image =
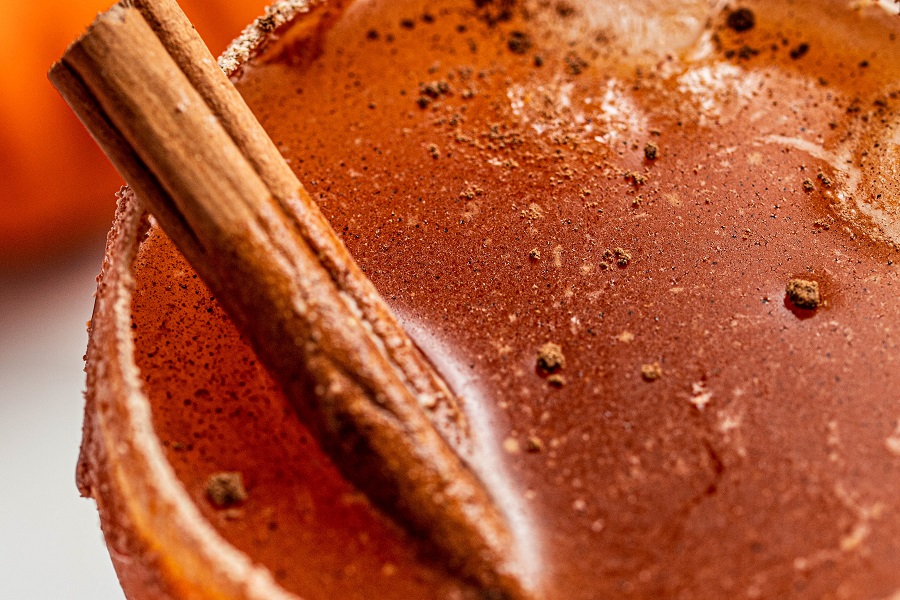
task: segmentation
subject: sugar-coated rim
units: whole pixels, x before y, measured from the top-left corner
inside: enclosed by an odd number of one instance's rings
[[[229,76],[235,75],[243,65],[264,49],[267,44],[273,40],[273,34],[300,13],[308,12],[314,6],[322,3],[326,0],[276,0],[273,4],[265,8],[265,14],[246,27],[240,35],[234,40],[220,57],[218,61],[221,68]]]

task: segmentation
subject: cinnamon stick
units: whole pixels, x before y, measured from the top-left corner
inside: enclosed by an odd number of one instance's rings
[[[280,384],[298,412],[347,478],[379,505],[440,550],[451,567],[483,587],[512,599],[531,598],[516,564],[514,540],[506,519],[482,482],[446,437],[466,428],[453,392],[411,341],[357,265],[173,0],[137,0],[120,3],[102,15],[51,70],[50,78],[172,240],[196,269]],[[429,413],[432,407],[456,426],[439,430]]]

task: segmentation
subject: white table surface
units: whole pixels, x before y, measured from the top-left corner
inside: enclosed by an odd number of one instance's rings
[[[84,379],[82,358],[86,344],[85,322],[90,318],[96,277],[103,252],[98,239],[95,247],[54,266],[18,275],[0,275],[0,598],[15,600],[120,600],[124,597],[119,587],[102,537],[94,501],[80,498],[74,480],[82,423]]]

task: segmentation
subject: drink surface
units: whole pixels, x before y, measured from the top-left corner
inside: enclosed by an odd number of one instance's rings
[[[900,589],[900,376],[894,331],[899,318],[895,215],[900,197],[900,19],[875,5],[852,9],[842,2],[747,2],[741,11],[692,2],[634,6],[609,2],[397,2],[365,0],[341,8],[320,7],[241,73],[237,86],[346,244],[417,343],[460,394],[483,453],[478,464],[529,543],[533,574],[545,598],[892,598]],[[266,567],[285,588],[305,598],[477,598],[426,558],[408,537],[340,479],[192,272],[154,229],[139,254],[134,308],[136,355],[167,457],[205,515],[227,540]],[[221,509],[207,499],[207,481],[214,472],[242,472],[247,500]],[[785,295],[791,281],[817,283],[817,297]],[[546,344],[557,344],[565,361],[548,360]]]

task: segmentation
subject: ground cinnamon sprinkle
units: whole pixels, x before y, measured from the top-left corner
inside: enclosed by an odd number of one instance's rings
[[[643,365],[641,369],[641,374],[643,379],[648,382],[652,382],[661,378],[663,374],[661,366],[657,362]]]
[[[227,508],[242,503],[248,498],[248,494],[244,485],[242,474],[237,472],[220,472],[211,476],[207,482],[206,491],[207,496],[212,503],[219,508]]]
[[[726,22],[727,26],[731,29],[737,32],[744,32],[754,28],[755,26],[756,20],[754,12],[746,8],[740,8],[729,13]]]
[[[539,349],[537,357],[537,364],[540,369],[547,372],[554,372],[565,367],[565,358],[560,346],[552,342],[548,342]]]
[[[819,307],[822,301],[818,282],[809,280],[799,279],[791,279],[786,286],[786,290],[787,298],[796,306],[802,309],[813,310]]]

